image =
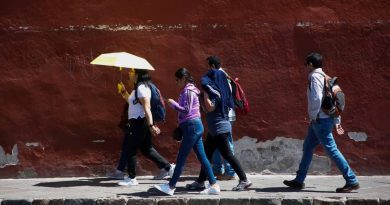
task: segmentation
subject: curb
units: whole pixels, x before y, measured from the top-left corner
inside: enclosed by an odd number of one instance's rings
[[[88,199],[33,199],[35,200],[27,199],[0,199],[0,204],[3,205],[390,205],[390,199],[382,199],[378,198],[372,199],[348,198],[344,197],[338,198],[330,198],[317,197],[313,198],[305,198],[301,199],[285,198],[160,198],[156,199],[148,198],[118,198]]]

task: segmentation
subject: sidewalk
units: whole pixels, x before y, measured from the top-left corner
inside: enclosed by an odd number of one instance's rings
[[[224,205],[283,204],[390,204],[390,176],[358,176],[362,188],[356,192],[350,193],[335,193],[335,189],[344,185],[344,179],[340,176],[309,176],[306,181],[306,189],[299,191],[292,190],[284,186],[282,181],[286,179],[292,179],[293,175],[247,175],[253,184],[248,191],[238,192],[230,191],[238,182],[237,180],[225,181],[219,182],[222,190],[221,194],[216,196],[203,196],[194,191],[188,191],[184,189],[185,184],[191,182],[196,178],[193,176],[184,176],[179,182],[174,196],[165,196],[152,187],[155,184],[166,183],[166,180],[152,180],[151,176],[138,177],[139,186],[131,187],[122,187],[117,185],[117,180],[111,180],[104,178],[49,178],[27,179],[0,179],[0,197],[1,205],[15,205],[19,204],[27,205],[31,204],[36,205],[100,205],[104,204],[127,205],[137,204],[160,205],[170,204],[187,205],[203,204]]]

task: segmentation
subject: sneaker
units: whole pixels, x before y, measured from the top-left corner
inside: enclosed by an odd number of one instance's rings
[[[124,180],[125,176],[125,175],[123,171],[115,170],[116,171],[107,174],[106,177],[111,179],[115,179]]]
[[[168,171],[164,168],[160,169],[160,171],[158,175],[154,176],[154,178],[152,179],[159,180],[163,179],[167,177],[171,177],[173,174],[175,166],[174,164],[171,164],[170,169]]]
[[[355,183],[357,184],[349,184],[351,185],[346,184],[344,187],[338,188],[336,190],[337,193],[348,193],[354,190],[356,190],[360,188],[360,187],[359,183]]]
[[[205,185],[205,183],[203,182],[199,183],[201,182],[194,181],[193,183],[189,184],[186,185],[186,189],[191,190],[201,190],[206,188]]]
[[[171,189],[169,185],[170,184],[163,184],[159,185],[154,185],[155,188],[162,192],[171,196],[174,194],[175,189]]]
[[[242,191],[246,189],[252,185],[252,182],[249,180],[245,180],[247,181],[240,181],[238,185],[231,190],[235,191]]]
[[[284,180],[283,183],[287,186],[293,189],[303,189],[305,188],[305,184],[303,183],[298,182],[294,180]]]
[[[169,170],[169,173],[168,174],[171,179],[174,173],[175,167],[176,165],[175,164],[171,164],[171,166]]]
[[[222,181],[234,180],[236,179],[235,175],[231,176],[233,175],[221,174],[219,175],[217,175],[216,178],[217,180]]]
[[[219,195],[220,191],[221,193],[220,186],[217,184],[212,185],[214,186],[210,186],[199,193],[202,195]]]
[[[122,181],[118,182],[118,185],[123,186],[134,186],[138,185],[138,183],[136,179],[137,178],[130,179],[132,178],[127,178]]]

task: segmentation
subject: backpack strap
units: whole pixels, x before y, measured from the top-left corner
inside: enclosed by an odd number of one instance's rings
[[[312,74],[317,73],[324,77],[324,90],[325,92],[328,91],[328,86],[326,86],[330,84],[327,83],[327,79],[331,77],[327,76],[324,72],[315,72]],[[311,85],[310,87],[311,83],[309,79],[309,89],[311,92]]]
[[[141,104],[141,102],[139,100],[138,95],[138,91],[137,93],[138,87],[140,85],[136,84],[135,89],[135,99],[133,101],[134,106],[135,104],[140,103]]]

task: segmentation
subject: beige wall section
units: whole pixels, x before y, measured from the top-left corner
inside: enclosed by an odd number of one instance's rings
[[[234,142],[235,148],[235,154],[246,172],[265,173],[294,173],[298,170],[298,166],[302,156],[302,150],[303,140],[283,137],[277,137],[272,140],[262,141],[252,138],[246,136]],[[331,170],[331,160],[326,156],[320,156],[315,153],[309,172],[319,174],[329,174]]]
[[[7,166],[16,165],[19,163],[18,154],[18,148],[17,144],[15,144],[12,149],[12,152],[9,154],[5,152],[2,146],[0,146],[0,168],[3,168]]]

